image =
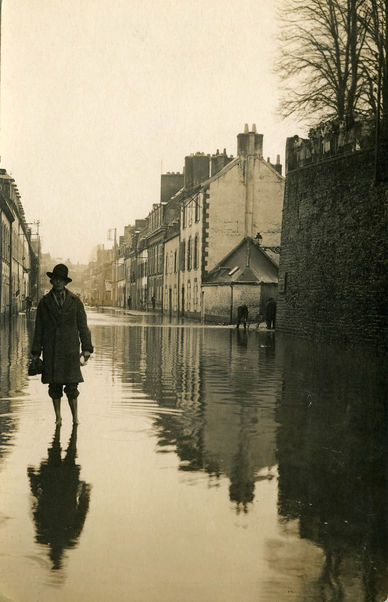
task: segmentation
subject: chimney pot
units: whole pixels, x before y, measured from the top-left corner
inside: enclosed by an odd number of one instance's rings
[[[252,132],[256,133],[257,131],[255,122],[253,125],[252,123]]]
[[[280,163],[280,156],[281,155],[277,154],[276,164],[279,165]]]
[[[244,132],[245,134],[249,133],[249,129],[248,124],[245,124],[244,128]]]

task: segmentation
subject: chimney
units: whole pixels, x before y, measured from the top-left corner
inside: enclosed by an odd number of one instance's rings
[[[216,154],[213,154],[211,158],[211,162],[210,167],[211,167],[210,172],[211,177],[213,176],[224,168],[232,159],[232,158],[227,156],[225,148],[223,154],[219,154],[219,150],[218,148]]]
[[[195,155],[185,156],[184,181],[184,187],[186,190],[190,190],[209,178],[210,156],[208,156],[203,153],[196,153]]]
[[[246,156],[251,155],[256,155],[261,158],[262,157],[263,141],[263,135],[257,133],[255,124],[252,125],[252,131],[247,130],[249,125],[245,124],[244,133],[238,134],[237,139],[237,154]]]
[[[169,172],[161,175],[161,186],[160,199],[161,203],[167,202],[179,189],[183,187],[184,183],[184,176],[180,173]]]
[[[282,166],[280,162],[280,155],[278,154],[277,156],[276,163],[274,167],[277,172],[281,175],[282,175]]]

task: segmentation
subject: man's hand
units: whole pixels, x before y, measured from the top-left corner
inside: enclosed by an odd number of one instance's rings
[[[83,351],[84,360],[85,358],[85,363],[87,362],[90,357],[91,353],[90,355],[90,352],[86,351],[84,353]]]

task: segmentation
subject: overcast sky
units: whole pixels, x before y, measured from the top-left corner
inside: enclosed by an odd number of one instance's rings
[[[229,154],[236,154],[236,137],[246,123],[256,123],[258,131],[264,134],[264,155],[274,161],[278,153],[284,158],[285,137],[304,132],[294,121],[282,122],[277,113],[278,95],[276,78],[272,73],[276,47],[276,9],[282,0],[3,0],[1,96],[1,166],[13,175],[19,188],[28,221],[40,219],[43,250],[56,256],[86,263],[95,244],[106,243],[107,228],[117,227],[120,235],[124,226],[146,216],[153,203],[160,200],[160,171],[182,171],[185,155],[199,151],[210,153],[226,148]]]

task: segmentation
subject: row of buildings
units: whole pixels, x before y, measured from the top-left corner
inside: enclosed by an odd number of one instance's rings
[[[252,315],[262,312],[266,299],[276,295],[277,286],[284,185],[279,155],[275,164],[263,158],[263,135],[246,125],[243,132],[237,135],[237,155],[233,157],[218,151],[213,155],[198,153],[185,157],[183,173],[166,173],[161,176],[160,201],[155,203],[147,216],[124,228],[124,232],[109,250],[99,245],[95,261],[89,263],[84,280],[83,296],[89,304],[125,307],[140,310],[153,310],[205,320],[235,321],[238,305],[247,304]]]
[[[17,313],[24,310],[26,306],[26,299],[29,295],[33,301],[38,299],[40,294],[39,282],[40,240],[38,231],[32,235],[31,225],[26,222],[25,214],[21,201],[21,197],[14,179],[4,169],[0,169],[0,317]]]

